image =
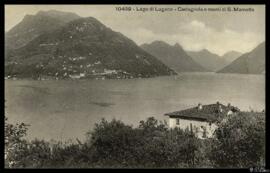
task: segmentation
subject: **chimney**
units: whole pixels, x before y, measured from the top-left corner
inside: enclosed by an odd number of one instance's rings
[[[198,110],[202,110],[202,104],[200,102],[198,105]]]
[[[219,112],[223,112],[223,110],[220,104],[219,103],[219,109],[218,107],[219,111]]]
[[[229,102],[227,106],[229,109],[231,106],[231,104]]]

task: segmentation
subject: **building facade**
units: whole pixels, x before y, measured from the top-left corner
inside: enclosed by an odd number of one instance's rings
[[[217,127],[218,126],[214,123],[210,123],[205,121],[193,120],[189,120],[181,118],[173,117],[169,117],[169,127],[172,128],[179,128],[183,130],[186,130],[194,132],[194,133],[197,137],[202,139],[205,138],[211,138],[213,135]]]
[[[195,134],[197,137],[202,139],[209,138],[213,137],[215,131],[218,127],[218,123],[224,122],[224,121],[228,116],[238,112],[240,111],[239,109],[228,104],[228,106],[224,106],[224,105],[217,102],[216,104],[204,105],[200,104],[196,107],[184,110],[174,112],[165,114],[165,115],[169,117],[168,124],[170,128],[180,128],[180,129],[189,131]]]

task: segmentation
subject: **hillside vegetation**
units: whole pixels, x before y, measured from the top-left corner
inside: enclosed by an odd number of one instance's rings
[[[86,134],[87,139],[85,142],[77,141],[77,143],[55,142],[49,142],[41,140],[28,141],[23,138],[27,132],[27,125],[23,124],[19,124],[13,125],[5,122],[5,167],[10,168],[197,168],[208,167],[206,168],[236,167],[249,168],[255,166],[265,166],[265,114],[262,112],[241,112],[239,115],[233,116],[225,123],[220,125],[216,132],[216,138],[202,140],[195,137],[192,133],[178,129],[168,129],[165,122],[159,122],[151,116],[145,121],[141,121],[138,127],[133,127],[117,120],[113,120],[109,122],[103,119],[100,123],[96,124],[95,128]]]

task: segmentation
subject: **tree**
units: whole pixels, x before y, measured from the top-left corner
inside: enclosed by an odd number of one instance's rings
[[[14,167],[20,167],[24,166],[22,164],[23,158],[22,160],[23,154],[24,150],[25,151],[27,147],[27,143],[25,139],[24,138],[25,136],[29,125],[27,125],[23,123],[14,125],[7,122],[7,117],[5,117],[5,129],[4,127],[5,135],[5,167],[11,168]]]
[[[199,155],[200,139],[196,138],[193,134],[184,131],[180,129],[168,129],[165,123],[159,122],[154,118],[150,117],[145,121],[141,121],[138,127],[136,128],[126,125],[121,121],[113,120],[109,122],[103,119],[94,129],[91,133],[87,133],[90,137],[89,143],[90,143],[92,154],[92,161],[97,165],[101,167],[168,167],[195,167],[201,161]]]
[[[123,166],[127,165],[127,162],[131,162],[135,159],[133,154],[135,147],[134,147],[138,141],[136,137],[136,131],[133,130],[131,126],[126,125],[122,122],[114,119],[110,122],[103,119],[99,124],[97,124],[92,132],[88,133],[90,136],[90,145],[92,149],[93,153],[92,157],[93,161],[100,162],[99,164],[103,164],[103,166]]]
[[[209,157],[215,165],[217,167],[245,167],[260,166],[264,166],[265,142],[265,113],[253,112],[241,112],[229,118],[227,122],[220,124],[219,128],[216,131],[216,138],[212,140],[212,147]]]

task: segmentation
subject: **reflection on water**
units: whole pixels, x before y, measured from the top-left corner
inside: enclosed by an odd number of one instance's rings
[[[99,102],[90,102],[93,104],[103,107],[107,107],[115,104],[113,103]]]
[[[6,112],[11,122],[23,122],[31,124],[29,131],[29,138],[65,140],[78,138],[83,140],[85,133],[104,117],[109,120],[113,118],[119,119],[129,124],[136,126],[139,121],[151,116],[161,120],[166,119],[164,113],[175,111],[195,106],[199,103],[206,104],[210,104],[219,101],[224,104],[230,103],[244,110],[254,109],[260,111],[265,108],[265,75],[247,75],[225,74],[203,73],[183,73],[175,77],[162,77],[146,79],[110,80],[51,81],[16,80],[18,81],[5,80],[5,87]]]

